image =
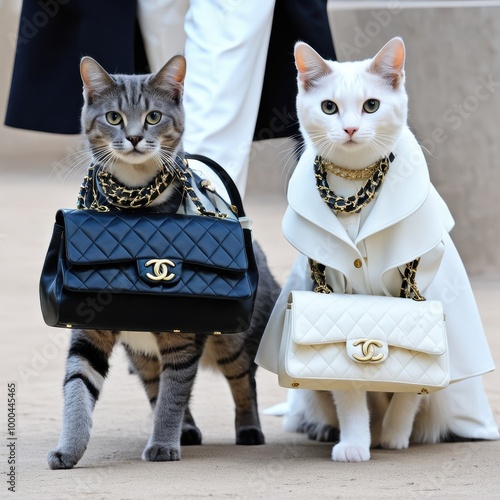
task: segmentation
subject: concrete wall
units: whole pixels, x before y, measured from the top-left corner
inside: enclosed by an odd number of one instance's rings
[[[500,219],[497,206],[499,200],[500,172],[497,162],[500,152],[500,2],[475,0],[471,1],[344,1],[330,0],[329,13],[339,60],[370,58],[390,38],[397,35],[402,36],[407,46],[407,85],[410,101],[410,126],[421,143],[425,146],[432,180],[449,205],[456,220],[456,226],[452,234],[470,274],[500,276]],[[69,175],[61,161],[79,149],[79,137],[36,133],[11,129],[0,125],[0,170],[30,170],[34,168],[53,174],[55,179]],[[291,141],[274,140],[254,144],[248,196],[269,194],[283,199],[287,175],[294,167]],[[0,2],[0,115],[3,119],[10,80],[21,0]]]
[[[385,42],[394,36],[402,36],[407,48],[406,74],[409,99],[409,125],[425,149],[432,180],[452,211],[457,223],[452,235],[470,274],[500,274],[500,219],[499,215],[500,157],[500,2],[483,2],[479,0],[471,2],[356,2],[338,2],[334,0],[330,4],[329,13],[339,60],[371,58]],[[429,4],[439,5],[439,8],[429,8]]]

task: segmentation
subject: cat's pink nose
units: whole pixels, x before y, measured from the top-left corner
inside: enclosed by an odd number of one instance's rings
[[[348,135],[352,137],[353,135],[358,129],[357,127],[350,127],[348,128],[344,128],[344,129]]]
[[[131,142],[134,147],[138,145],[137,144],[144,138],[141,136],[130,136],[126,138]]]

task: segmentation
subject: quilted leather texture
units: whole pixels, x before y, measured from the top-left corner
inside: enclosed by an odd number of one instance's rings
[[[67,289],[77,291],[141,293],[207,296],[234,298],[245,298],[252,296],[252,288],[246,273],[248,266],[243,230],[237,221],[173,214],[149,214],[145,216],[135,213],[102,213],[80,210],[60,210],[55,221],[64,226],[66,246],[66,267],[64,275],[64,284]],[[170,281],[155,281],[147,279],[146,275],[153,267],[145,268],[145,263],[153,259],[166,259],[175,265],[169,271],[175,272],[175,278]]]
[[[399,392],[432,392],[448,385],[450,377],[446,332],[442,306],[440,302],[434,301],[417,302],[407,299],[363,295],[321,294],[300,291],[290,293],[291,308],[287,310],[284,333],[280,353],[279,380],[282,386],[325,390],[348,389]],[[377,363],[359,362],[349,356],[346,344],[351,344],[357,339],[375,339],[388,348],[387,358]]]
[[[294,325],[293,340],[296,344],[311,345],[327,344],[334,342],[345,342],[350,338],[372,338],[386,341],[389,345],[432,354],[444,354],[447,339],[443,332],[444,319],[442,304],[437,301],[428,301],[420,302],[381,296],[337,294],[317,294],[310,292],[292,292],[292,312]]]

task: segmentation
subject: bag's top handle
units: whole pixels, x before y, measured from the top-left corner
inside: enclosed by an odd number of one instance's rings
[[[229,195],[231,204],[237,208],[239,218],[240,217],[244,217],[245,213],[240,193],[233,180],[224,168],[212,159],[200,154],[195,154],[185,153],[184,157],[188,160],[190,159],[202,162],[210,168],[221,180]]]

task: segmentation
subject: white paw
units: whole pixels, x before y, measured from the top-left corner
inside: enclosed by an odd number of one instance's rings
[[[332,460],[339,462],[361,462],[370,460],[370,453],[369,448],[356,444],[343,443],[341,442],[333,447],[332,454]]]
[[[403,449],[407,449],[409,446],[409,436],[401,434],[402,435],[389,435],[383,434],[381,440],[380,444],[382,448],[387,449],[399,450]]]

